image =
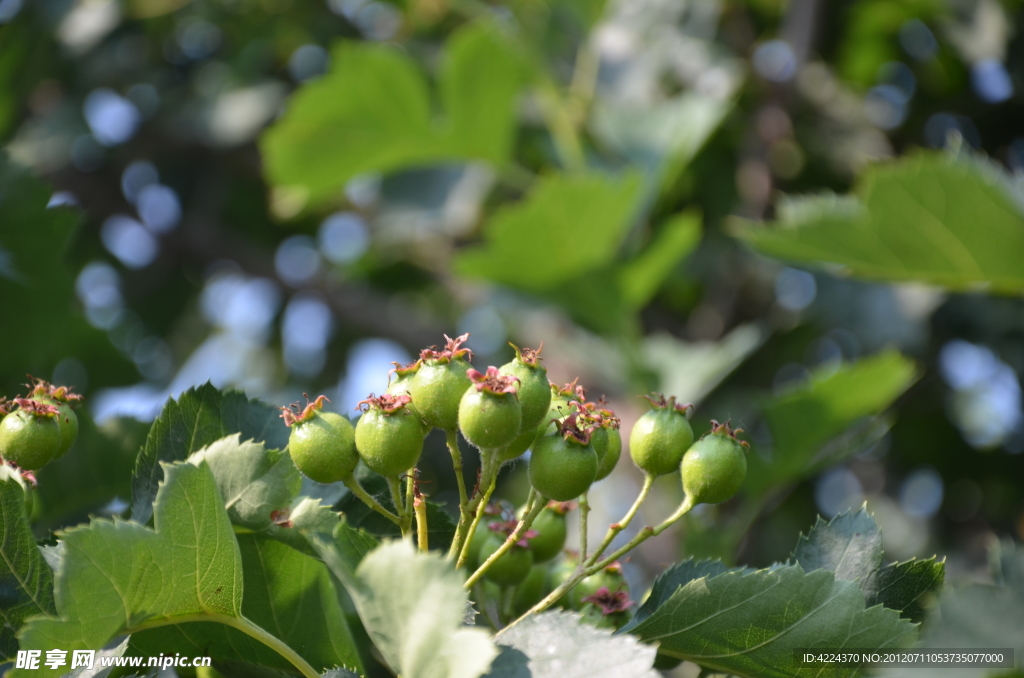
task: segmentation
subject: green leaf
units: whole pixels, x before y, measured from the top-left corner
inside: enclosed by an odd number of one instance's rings
[[[301,488],[302,480],[288,453],[266,449],[263,444],[252,440],[242,442],[240,434],[236,433],[214,442],[191,455],[187,461],[196,465],[206,461],[214,477],[232,523],[254,531],[268,530],[273,523],[270,513],[288,506]]]
[[[827,523],[819,516],[816,523],[807,536],[801,535],[792,558],[797,563],[807,572],[823,569],[833,572],[838,580],[865,582],[881,566],[883,554],[881,533],[865,506],[858,510],[841,513]]]
[[[916,380],[915,364],[894,350],[887,350],[838,369],[821,369],[812,374],[808,382],[768,402],[763,411],[773,437],[773,452],[771,461],[762,458],[755,449],[748,456],[747,490],[754,494],[761,494],[777,486],[791,482],[835,461],[835,454],[822,459],[820,453],[825,445],[845,432],[860,419],[880,414]],[[847,446],[848,453],[857,452],[859,447]]]
[[[479,21],[457,31],[447,40],[440,78],[440,88],[448,119],[448,134],[452,148],[458,149],[460,156],[485,160],[500,166],[510,157],[515,133],[515,102],[522,80],[523,65],[515,49],[494,24]]]
[[[365,531],[351,526],[345,520],[338,524],[333,533],[338,552],[341,557],[352,570],[356,569],[364,557],[380,545],[380,541]]]
[[[1024,251],[1024,215],[1020,197],[1007,174],[984,160],[935,152],[922,152],[894,162],[870,166],[859,179],[853,196],[839,200],[827,197],[798,198],[780,203],[778,222],[770,227],[739,221],[736,234],[767,255],[797,263],[838,265],[854,276],[875,280],[921,282],[957,290],[969,290],[984,286],[998,292],[1024,291],[1024,270],[1020,265],[1019,252]]]
[[[793,669],[793,651],[804,647],[877,649],[903,647],[917,639],[917,626],[900,618],[898,613],[881,606],[865,609],[863,592],[855,583],[836,579],[831,572],[821,569],[806,574],[798,564],[753,572],[736,570],[691,580],[669,596],[646,602],[622,631],[633,633],[646,642],[659,642],[658,652],[697,663],[702,667],[749,678],[808,676],[853,676],[854,669]]]
[[[55,596],[58,619],[37,618],[24,625],[18,635],[22,649],[98,649],[113,638],[156,620],[203,617],[239,618],[241,613],[243,574],[240,552],[212,474],[205,465],[175,464],[162,467],[166,480],[159,488],[154,509],[155,531],[133,522],[94,519],[88,526],[72,528],[61,535],[63,557],[56,578]],[[26,676],[59,675],[61,671],[43,668]]]
[[[409,542],[402,540],[385,543],[366,556],[354,572],[339,554],[336,546],[321,535],[311,535],[313,541],[325,562],[345,586],[353,600],[367,632],[382,656],[393,670],[404,678],[475,678],[488,669],[497,652],[487,633],[482,630],[464,627],[462,623],[468,602],[468,594],[463,588],[464,577],[439,555],[418,553]]]
[[[901,563],[891,563],[879,569],[874,576],[861,585],[865,592],[868,606],[881,604],[888,608],[900,611],[903,617],[917,623],[924,621],[926,615],[930,610],[932,600],[943,586],[945,574],[944,562],[938,562],[934,557],[926,560],[912,560]]]
[[[338,598],[338,593],[327,569],[322,562],[264,535],[246,534],[237,537],[242,560],[245,595],[242,604],[242,614],[248,619],[286,643],[317,670],[339,666],[361,667],[361,661]],[[221,624],[200,622],[163,627],[132,635],[132,655],[174,654],[207,655],[219,661],[243,661],[286,670],[294,668],[285,658],[239,631]]]
[[[53,592],[53,574],[36,545],[25,510],[25,483],[18,472],[5,464],[0,466],[0,547],[0,617],[3,625],[0,629],[0,660],[14,657],[18,648],[15,634],[22,626],[26,618],[39,614],[56,615]]]
[[[701,237],[702,216],[697,210],[688,210],[669,219],[656,234],[654,238],[641,253],[623,265],[619,272],[619,282],[624,300],[633,308],[641,308],[649,302],[674,267],[696,247]]]
[[[660,674],[652,668],[656,652],[655,648],[642,645],[633,637],[626,635],[613,636],[610,631],[581,623],[580,615],[561,611],[550,611],[529,617],[512,627],[499,633],[494,639],[501,647],[501,652],[487,674],[488,678],[657,678]]]
[[[249,439],[265,443],[269,448],[284,449],[287,445],[288,431],[275,408],[256,400],[250,400],[241,392],[231,391],[221,392],[208,383],[197,388],[189,389],[176,400],[169,400],[151,428],[145,444],[138,457],[132,481],[132,519],[140,523],[147,523],[152,513],[152,503],[162,476],[161,462],[184,461],[193,453],[232,433],[240,433],[242,441]]]
[[[286,113],[263,136],[261,144],[269,183],[286,187],[300,187],[308,199],[315,202],[340,191],[351,178],[367,172],[390,172],[400,169],[457,160],[485,160],[502,165],[510,153],[515,124],[515,98],[522,80],[518,56],[494,25],[478,22],[456,32],[448,41],[440,78],[440,92],[449,119],[439,126],[433,120],[427,81],[412,58],[392,46],[360,42],[343,42],[332,51],[332,69],[322,78],[301,88],[290,100]]]
[[[456,270],[464,275],[488,279],[533,292],[550,290],[587,272],[609,264],[616,255],[626,233],[637,204],[640,186],[636,173],[617,178],[595,173],[571,174],[554,174],[539,179],[522,201],[500,208],[488,221],[484,230],[484,244],[463,249],[456,261]]]

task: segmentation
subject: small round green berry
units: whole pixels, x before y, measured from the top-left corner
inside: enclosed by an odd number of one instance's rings
[[[564,547],[567,536],[567,526],[566,513],[575,507],[575,502],[556,502],[552,501],[539,513],[530,527],[536,534],[529,542],[529,548],[534,553],[534,563],[544,563],[553,559],[560,553]],[[525,505],[517,512],[517,517],[522,518],[525,511]]]
[[[548,592],[548,567],[535,563],[524,580],[520,582],[516,590],[514,603],[516,614],[521,615],[541,601]]]
[[[58,410],[56,406],[29,399],[17,398],[14,402],[18,404],[18,409],[0,419],[0,457],[7,461],[15,464],[22,469],[31,471],[38,470],[55,458],[60,452],[62,444],[61,430],[57,422]]]
[[[425,349],[421,352],[420,365],[412,379],[408,389],[420,416],[426,425],[445,430],[456,430],[458,423],[459,406],[462,397],[471,383],[466,371],[471,368],[468,362],[472,357],[472,351],[461,346],[470,335],[465,334],[453,340],[446,335],[447,344],[445,350]]]
[[[683,458],[681,465],[681,473],[683,489],[690,501],[694,504],[704,503],[711,504],[723,502],[733,497],[743,484],[746,475],[747,465],[745,451],[747,443],[738,440],[735,435],[743,429],[732,430],[728,423],[720,424],[712,420],[712,431],[692,445]]]
[[[560,421],[571,414],[575,410],[571,403],[576,402],[583,404],[585,400],[585,392],[583,387],[577,385],[578,379],[559,388],[555,383],[549,383],[549,389],[551,396],[550,403],[546,414],[537,426],[536,438],[553,433],[559,428],[555,421]]]
[[[521,349],[510,343],[516,353],[516,357],[499,369],[501,374],[515,377],[518,381],[517,394],[522,407],[521,430],[536,428],[547,415],[552,396],[546,370],[540,363],[540,356],[543,346],[535,350],[527,348]]]
[[[614,427],[602,427],[607,440],[605,454],[601,460],[595,481],[599,481],[609,476],[616,466],[621,456],[622,448],[622,441],[620,429],[616,426]]]
[[[686,416],[689,405],[684,406],[676,405],[674,396],[667,399],[660,395],[656,398],[648,398],[654,408],[642,416],[633,427],[630,437],[630,453],[635,465],[649,475],[656,476],[674,472],[678,469],[684,454],[693,442],[693,432]]]
[[[520,540],[509,550],[492,564],[484,574],[485,578],[503,587],[515,586],[526,578],[534,562],[534,556],[527,546],[531,531],[527,531]],[[489,527],[491,533],[485,540],[480,550],[478,557],[482,564],[501,547],[518,524],[518,520],[505,523],[492,523]]]
[[[467,372],[472,384],[462,396],[459,407],[458,423],[464,437],[471,443],[481,449],[488,450],[503,448],[515,440],[519,433],[522,411],[517,394],[517,378],[509,375],[501,375],[496,367],[491,366],[485,374],[471,368]]]
[[[369,469],[385,477],[396,478],[416,466],[423,449],[423,428],[416,411],[407,406],[411,400],[410,395],[384,395],[377,397],[371,396],[358,404],[363,413],[355,426],[355,443],[358,454]]]
[[[297,469],[312,480],[322,483],[330,483],[342,481],[352,476],[359,460],[355,447],[354,428],[348,419],[336,413],[322,411],[325,396],[319,396],[313,403],[309,403],[300,413],[297,405],[283,409],[282,417],[290,428],[288,450]]]
[[[590,443],[590,429],[581,432],[577,426],[578,415],[574,412],[562,422],[560,431],[556,434],[543,436],[534,444],[528,471],[531,484],[544,497],[557,501],[569,501],[586,492],[597,476],[598,462],[596,453]]]
[[[60,458],[69,451],[77,437],[79,429],[78,419],[72,407],[82,401],[82,396],[73,392],[70,387],[62,386],[55,386],[41,379],[36,379],[28,398],[57,407],[58,412],[56,419],[61,431],[61,448],[55,458]]]

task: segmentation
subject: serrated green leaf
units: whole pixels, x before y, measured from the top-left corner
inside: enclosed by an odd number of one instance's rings
[[[915,363],[893,350],[887,350],[835,370],[818,369],[807,382],[765,404],[763,411],[773,437],[773,453],[770,461],[763,458],[754,449],[748,456],[747,491],[756,495],[800,478],[836,460],[836,454],[821,460],[818,455],[826,444],[850,429],[858,420],[880,414],[916,380]],[[860,448],[847,445],[847,453],[856,453]]]
[[[184,392],[177,400],[169,400],[151,428],[144,447],[139,453],[132,481],[132,519],[145,524],[152,514],[152,503],[162,476],[161,463],[183,461],[196,451],[232,433],[240,433],[242,440],[253,440],[265,443],[268,448],[283,449],[287,446],[288,431],[275,408],[256,400],[249,400],[243,393],[235,391],[220,392],[209,383]]]
[[[485,631],[462,626],[469,595],[462,587],[465,578],[440,555],[419,553],[405,540],[386,542],[366,556],[355,571],[342,558],[336,545],[322,535],[311,535],[312,540],[324,561],[345,586],[353,600],[366,630],[381,655],[394,671],[405,678],[476,678],[485,672],[498,652]]]
[[[900,611],[903,617],[917,623],[923,622],[933,597],[937,596],[944,582],[945,572],[944,564],[933,558],[925,560],[912,560],[901,563],[891,563],[881,568],[866,582],[862,584],[868,606],[881,604],[888,608]]]
[[[212,474],[205,465],[177,464],[163,466],[164,480],[156,497],[153,530],[133,522],[94,519],[88,526],[72,528],[61,535],[63,556],[55,585],[57,619],[36,618],[23,626],[18,635],[22,649],[96,649],[104,646],[112,639],[152,620],[202,616],[237,618],[241,615],[243,576],[240,552]],[[42,668],[25,676],[59,675],[61,671]]]
[[[339,554],[350,567],[355,570],[364,557],[380,545],[380,540],[363,530],[351,526],[345,520],[338,524],[333,533],[333,537],[337,546]]]
[[[273,185],[301,188],[313,202],[340,191],[350,179],[365,172],[383,172],[455,160],[486,160],[499,165],[508,159],[514,130],[514,101],[522,80],[518,56],[495,27],[482,21],[455,32],[448,42],[440,77],[440,88],[448,119],[442,124],[434,123],[426,79],[412,58],[391,46],[346,41],[332,50],[332,68],[324,77],[301,88],[292,98],[283,117],[266,132],[261,142],[267,176]]]
[[[585,273],[609,264],[613,259],[627,231],[636,206],[641,182],[635,173],[619,178],[593,173],[555,174],[540,178],[522,201],[500,208],[488,221],[484,230],[484,244],[462,250],[456,261],[456,270],[464,275],[491,280],[534,292],[550,290]]]
[[[645,249],[632,259],[624,264],[619,271],[619,283],[624,301],[633,308],[640,308],[647,304],[675,266],[696,247],[701,237],[702,217],[698,211],[692,210],[674,216],[665,223]]]
[[[623,631],[633,633],[646,642],[659,642],[658,652],[691,661],[703,667],[750,678],[790,678],[794,676],[853,676],[857,671],[848,668],[804,669],[793,666],[794,651],[801,648],[896,648],[910,644],[917,638],[917,626],[900,618],[898,612],[879,606],[866,609],[862,590],[853,582],[837,580],[831,572],[821,569],[808,573],[797,565],[750,572],[738,571],[692,580],[667,598],[644,604]]]
[[[18,645],[15,635],[27,618],[37,615],[56,615],[53,591],[53,574],[36,545],[25,510],[25,485],[18,472],[4,463],[0,468],[0,593],[0,621],[0,660],[16,656]]]
[[[264,535],[246,534],[237,537],[242,560],[245,593],[241,610],[245,617],[287,644],[318,670],[339,666],[361,667],[361,661],[338,598],[338,593],[327,569],[322,562]],[[200,622],[163,627],[134,634],[132,640],[132,655],[183,654],[210,656],[218,661],[249,662],[284,670],[294,668],[286,659],[237,630],[220,624]]]
[[[837,265],[862,278],[890,281],[917,281],[962,291],[985,285],[998,292],[1024,290],[1024,270],[1020,265],[1019,252],[1024,251],[1024,211],[1006,173],[985,161],[936,152],[921,152],[894,162],[870,166],[858,180],[854,198],[831,202],[826,198],[796,199],[780,204],[778,222],[770,227],[741,222],[735,230],[738,235],[764,254],[797,263]]]
[[[819,517],[807,536],[801,535],[792,557],[806,572],[823,569],[833,572],[837,579],[865,583],[881,565],[883,556],[882,537],[876,523],[864,506],[858,510],[841,513],[828,522]]]
[[[289,454],[275,450],[267,450],[263,444],[252,440],[242,442],[240,434],[235,433],[208,445],[189,456],[188,461],[196,466],[205,461],[214,477],[230,518],[233,524],[255,531],[268,530],[273,523],[270,513],[288,506],[301,488],[302,479]]]
[[[652,668],[656,652],[655,648],[639,644],[635,638],[627,635],[613,636],[611,631],[583,624],[579,614],[557,611],[550,611],[529,617],[512,627],[497,634],[495,638],[501,651],[486,678],[657,678],[660,674]]]

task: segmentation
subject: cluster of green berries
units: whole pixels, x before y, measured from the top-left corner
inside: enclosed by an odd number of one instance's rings
[[[66,387],[53,385],[39,379],[28,385],[29,391],[25,396],[16,398],[12,402],[0,397],[0,456],[4,461],[15,465],[25,471],[35,471],[65,454],[72,446],[78,434],[78,420],[72,408],[83,398]]]
[[[584,389],[575,382],[559,387],[550,382],[540,360],[541,350],[515,348],[515,359],[499,368],[492,366],[481,372],[471,367],[472,351],[464,346],[469,334],[448,340],[444,348],[431,347],[422,351],[418,361],[393,368],[385,394],[369,397],[358,405],[362,414],[354,428],[347,418],[322,410],[324,396],[301,408],[295,404],[282,415],[292,429],[288,446],[297,468],[316,482],[335,482],[350,479],[360,458],[371,471],[395,479],[415,468],[422,451],[424,436],[433,428],[459,432],[487,458],[501,464],[532,450],[528,472],[531,484],[546,501],[567,502],[584,494],[594,482],[609,476],[619,460],[623,446],[617,417],[604,401],[588,402]],[[736,439],[735,431],[714,421],[711,433],[696,442],[688,418],[690,406],[677,405],[674,398],[648,397],[652,409],[639,419],[630,434],[630,454],[635,464],[650,477],[680,472],[684,490],[694,503],[719,503],[735,495],[746,474],[745,443]]]

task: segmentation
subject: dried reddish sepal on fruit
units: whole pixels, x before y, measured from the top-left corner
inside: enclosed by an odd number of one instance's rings
[[[574,500],[570,501],[562,502],[552,500],[547,503],[547,508],[554,511],[560,515],[564,515],[570,511],[575,510],[578,506],[578,502]]]
[[[585,402],[584,406],[587,414],[594,419],[595,424],[604,428],[620,429],[620,420],[612,409],[608,407],[604,395],[596,402]]]
[[[36,417],[55,417],[59,414],[59,410],[56,406],[38,401],[33,399],[23,398],[14,398],[14,403],[21,409]]]
[[[407,394],[383,394],[380,396],[375,396],[371,393],[368,397],[358,403],[356,409],[365,412],[372,408],[389,415],[397,412],[412,402],[412,398]]]
[[[421,361],[432,361],[446,363],[454,359],[464,359],[471,362],[473,355],[472,350],[462,345],[468,340],[470,333],[466,333],[454,339],[445,334],[446,344],[444,350],[438,350],[435,345],[421,351],[420,358]]]
[[[521,349],[513,343],[509,342],[507,343],[515,350],[517,359],[521,362],[532,367],[537,367],[541,359],[541,353],[543,349],[543,341],[537,349],[525,348]]]
[[[421,361],[418,359],[416,360],[404,365],[395,361],[391,363],[394,367],[389,371],[389,375],[394,374],[400,378],[412,375],[416,373],[421,365]]]
[[[562,419],[554,419],[550,420],[558,427],[556,433],[561,434],[566,442],[571,440],[581,445],[589,445],[592,434],[596,427],[595,425],[580,421],[580,414],[576,411],[572,411],[569,415]]]
[[[516,394],[517,390],[518,378],[510,375],[502,375],[496,366],[488,366],[486,373],[482,373],[473,368],[469,368],[466,373],[478,391],[485,391],[494,394]]]
[[[5,397],[0,397],[0,415],[5,415],[9,413],[13,407],[14,404]]]
[[[507,539],[518,527],[521,521],[513,519],[506,521],[495,521],[488,524],[488,529],[492,532],[498,534],[503,534]],[[529,544],[529,540],[538,536],[538,532],[528,528],[520,537],[515,546],[523,548],[528,548]]]
[[[31,377],[33,376],[27,375],[33,380],[33,384],[25,384],[30,389],[29,396],[31,398],[48,397],[58,401],[75,404],[83,400],[83,396],[72,391],[71,387],[65,386],[56,386],[42,379]]]
[[[313,418],[318,410],[322,410],[324,402],[331,402],[324,395],[320,395],[313,402],[309,402],[307,397],[307,403],[304,407],[298,402],[292,404],[286,407],[281,407],[282,412],[281,417],[284,421],[287,427],[291,427],[298,423],[307,421]]]
[[[675,395],[667,398],[662,394],[654,393],[651,396],[645,395],[639,397],[647,399],[650,403],[653,409],[661,410],[668,409],[672,409],[683,414],[688,417],[695,406],[689,403],[684,405],[677,404]]]
[[[733,429],[730,425],[731,421],[727,421],[724,423],[720,423],[715,420],[711,420],[712,427],[711,434],[725,435],[733,439],[740,445],[745,448],[749,448],[749,444],[747,441],[741,440],[737,437],[739,434],[744,432],[744,428],[737,428]]]
[[[560,387],[552,382],[551,387],[554,395],[577,400],[584,403],[586,399],[584,387],[578,385],[578,377],[571,382],[567,383]]]
[[[629,598],[628,592],[623,590],[612,591],[607,587],[601,587],[593,594],[582,599],[583,603],[591,603],[598,607],[605,616],[626,611],[631,608],[634,604]]]

